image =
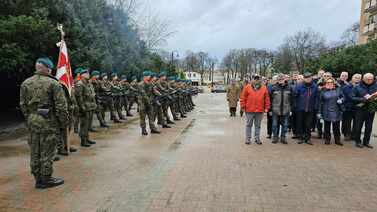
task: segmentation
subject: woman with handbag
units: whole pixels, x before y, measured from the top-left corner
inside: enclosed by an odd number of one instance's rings
[[[325,81],[325,85],[323,90],[321,93],[319,103],[319,110],[318,119],[322,119],[324,122],[324,133],[325,145],[329,145],[331,141],[331,125],[332,127],[333,134],[335,141],[335,145],[344,146],[340,140],[341,135],[340,128],[340,123],[342,119],[342,115],[344,110],[344,99],[343,94],[340,88],[336,87],[335,79],[330,78]]]

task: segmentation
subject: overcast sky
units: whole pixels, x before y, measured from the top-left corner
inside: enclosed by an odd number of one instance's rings
[[[343,31],[349,26],[359,20],[361,3],[360,0],[149,0],[152,9],[159,13],[161,17],[165,17],[172,23],[172,29],[177,31],[172,37],[168,39],[168,44],[162,47],[168,51],[177,50],[183,54],[186,50],[201,51],[206,51],[220,59],[229,49],[236,48],[265,48],[276,49],[282,42],[286,36],[305,29],[310,28],[321,33],[326,37],[328,41],[334,41],[339,40]]]

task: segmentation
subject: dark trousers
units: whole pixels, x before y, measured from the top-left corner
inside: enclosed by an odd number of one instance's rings
[[[343,113],[342,128],[342,134],[346,137],[353,137],[352,132],[353,132],[353,128],[355,124],[354,123],[352,128],[352,123],[354,119],[355,115],[354,117],[355,112],[353,111],[346,111]]]
[[[327,140],[331,140],[331,126],[332,124],[332,129],[334,137],[334,138],[339,139],[341,135],[340,130],[340,121],[335,122],[325,121],[324,124],[324,138]]]
[[[296,114],[296,125],[298,133],[301,137],[301,139],[305,141],[309,141],[311,138],[311,130],[313,121],[314,113],[315,112],[310,112],[298,111]]]
[[[273,134],[272,130],[272,126],[273,120],[272,115],[268,114],[267,117],[267,132],[269,136],[272,136],[272,132]]]
[[[292,130],[293,135],[298,135],[296,121],[296,112],[293,112],[291,116],[290,117],[290,127]]]
[[[363,125],[365,124],[365,129],[364,133],[363,144],[366,145],[370,143],[370,140],[373,127],[373,123],[375,114],[374,112],[370,112],[364,109],[358,109],[355,114],[355,129],[354,133],[356,143],[361,143],[361,133]]]

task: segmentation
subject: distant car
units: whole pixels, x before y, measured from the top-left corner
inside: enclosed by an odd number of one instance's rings
[[[213,93],[226,93],[226,89],[225,85],[214,85],[211,91]]]

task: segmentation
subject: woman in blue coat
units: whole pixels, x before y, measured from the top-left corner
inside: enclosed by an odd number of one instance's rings
[[[341,89],[336,87],[335,80],[333,79],[327,79],[325,83],[325,87],[323,91],[322,91],[320,95],[319,106],[319,111],[318,118],[324,120],[324,125],[325,130],[324,135],[326,145],[329,145],[331,140],[331,125],[336,145],[344,146],[340,140],[341,135],[340,128],[340,123],[342,120],[343,111],[343,107],[344,98]]]

